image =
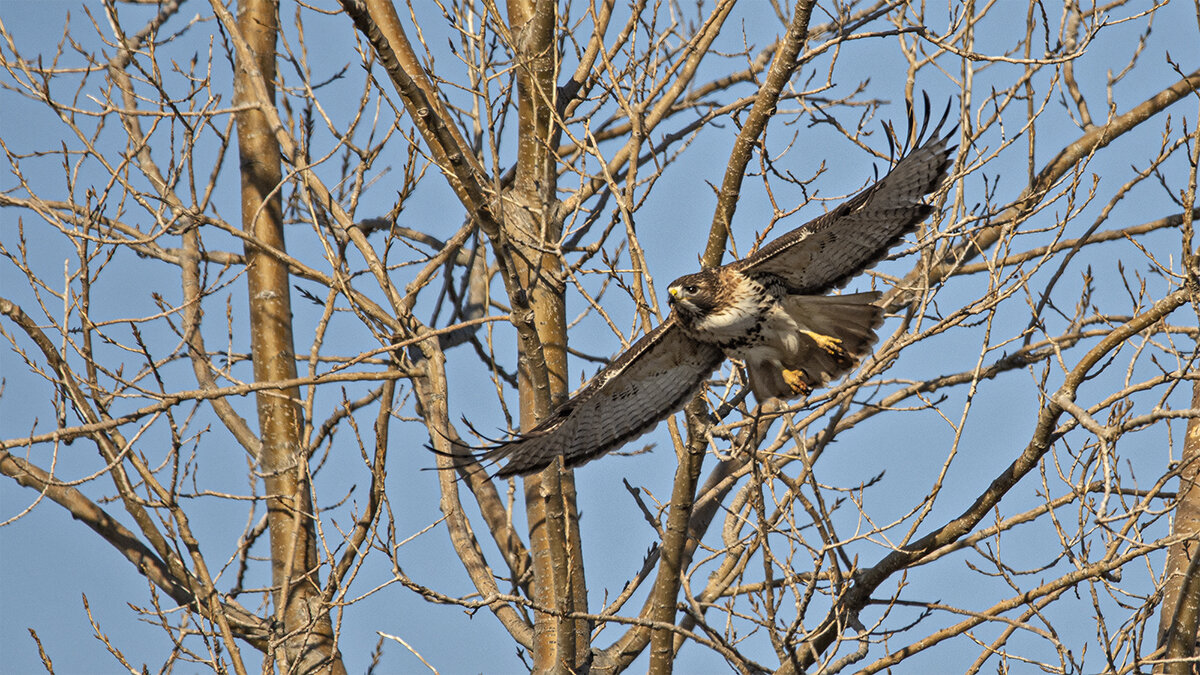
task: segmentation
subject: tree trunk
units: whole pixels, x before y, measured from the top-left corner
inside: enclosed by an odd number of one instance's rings
[[[1155,671],[1173,675],[1193,672],[1194,663],[1182,660],[1194,657],[1200,619],[1200,490],[1197,484],[1200,480],[1200,418],[1193,417],[1188,422],[1181,461],[1178,493],[1171,536],[1184,538],[1169,547],[1166,565],[1159,633],[1159,646],[1165,646],[1167,663],[1158,665]],[[1193,384],[1192,409],[1200,408],[1200,381]]]
[[[518,156],[513,187],[504,197],[504,237],[511,246],[497,255],[510,255],[511,267],[528,299],[531,312],[514,320],[532,323],[541,354],[522,353],[519,377],[521,428],[531,429],[568,395],[564,290],[559,256],[553,251],[563,231],[556,197],[557,173],[553,149],[556,145],[556,80],[559,63],[556,40],[556,4],[549,0],[509,0],[508,5],[509,26],[516,51],[519,119]],[[562,472],[557,462],[539,474],[525,478],[526,505],[534,573],[534,599],[537,604],[557,609],[556,614],[536,613],[534,636],[534,672],[577,672],[586,668],[590,653],[590,625],[587,621],[567,619],[563,614],[588,611],[572,472]]]
[[[316,575],[318,568],[307,460],[301,437],[303,423],[297,386],[258,392],[257,404],[261,441],[259,464],[266,490],[275,612],[280,638],[271,647],[280,672],[313,673],[345,673]],[[252,356],[255,382],[296,379],[288,275],[285,265],[248,243],[246,248]],[[280,149],[264,114],[253,107],[236,113],[242,188],[243,229],[255,240],[283,251]],[[273,100],[278,6],[274,0],[243,0],[238,7],[238,28],[256,56],[256,64],[238,63],[234,92],[238,105],[272,105],[274,101],[254,101],[248,75],[256,70],[261,73]]]

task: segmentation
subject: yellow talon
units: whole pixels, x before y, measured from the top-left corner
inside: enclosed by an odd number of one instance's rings
[[[824,335],[810,331],[802,330],[801,332],[810,338],[821,349],[840,361],[852,361],[850,354],[841,346],[842,340],[831,336]]]
[[[783,369],[781,372],[784,380],[791,390],[794,395],[798,396],[811,394],[812,388],[803,379],[804,375],[803,371]]]

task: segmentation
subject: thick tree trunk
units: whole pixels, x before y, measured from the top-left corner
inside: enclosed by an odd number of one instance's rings
[[[504,238],[510,245],[507,252],[521,289],[526,293],[531,313],[515,320],[531,322],[541,354],[522,353],[519,381],[521,428],[532,428],[567,396],[566,324],[562,270],[557,253],[545,252],[557,245],[563,231],[556,197],[557,173],[553,149],[556,145],[556,80],[558,69],[556,4],[550,0],[509,0],[508,9],[509,26],[517,54],[519,132],[517,165],[512,189],[504,197]],[[538,475],[525,479],[526,506],[534,571],[534,599],[537,604],[559,610],[554,614],[536,613],[534,636],[534,672],[576,672],[586,669],[590,654],[590,623],[566,618],[563,614],[588,611],[572,472],[561,472],[557,462]]]
[[[1188,422],[1181,461],[1178,495],[1173,521],[1172,536],[1184,538],[1168,548],[1159,633],[1159,645],[1166,647],[1166,663],[1159,666],[1156,671],[1174,675],[1194,672],[1195,663],[1184,660],[1194,657],[1200,619],[1200,484],[1200,418],[1193,417]],[[1193,384],[1192,409],[1200,408],[1200,381]]]
[[[266,490],[276,619],[280,627],[280,640],[271,646],[279,671],[301,673],[345,673],[316,575],[318,569],[307,460],[301,437],[302,423],[298,387],[259,391],[257,405],[262,449],[259,462]],[[250,244],[246,246],[252,354],[255,382],[296,379],[287,267]],[[284,247],[280,185],[282,179],[279,147],[264,114],[255,108],[236,113],[242,185],[243,226],[253,239],[283,251]],[[254,100],[247,75],[257,69],[273,94],[278,5],[274,0],[242,0],[238,7],[238,28],[256,56],[256,64],[238,63],[234,92],[239,105],[274,103]]]

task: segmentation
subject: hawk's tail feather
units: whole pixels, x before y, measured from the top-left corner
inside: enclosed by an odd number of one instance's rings
[[[752,388],[760,401],[770,396],[786,399],[797,398],[853,369],[870,350],[878,338],[875,331],[883,322],[883,309],[876,304],[882,295],[877,291],[831,296],[792,296],[783,301],[784,308],[800,329],[789,358],[780,364],[762,363],[751,367],[749,372]]]
[[[828,296],[794,296],[784,301],[785,308],[801,328],[824,335],[829,335],[842,341],[842,347],[853,356],[858,357],[866,354],[877,339],[875,331],[883,323],[883,310],[877,303],[882,297],[882,292],[874,291]]]

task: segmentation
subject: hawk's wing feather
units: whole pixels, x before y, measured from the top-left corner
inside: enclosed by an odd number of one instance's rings
[[[920,136],[929,140],[916,142],[916,149],[904,154],[885,177],[831,211],[780,237],[744,259],[730,264],[732,268],[747,274],[770,274],[782,279],[791,293],[818,295],[843,286],[852,278],[879,261],[899,239],[916,228],[933,209],[923,201],[926,194],[936,191],[944,181],[952,160],[953,146],[948,145],[953,132],[938,138],[946,115],[928,135],[929,109],[926,100],[926,113]],[[910,114],[910,130],[916,124]]]
[[[484,461],[508,460],[497,473],[499,477],[528,474],[544,468],[561,455],[569,468],[598,457],[649,431],[660,421],[683,406],[724,359],[724,354],[717,347],[693,340],[680,329],[672,315],[658,327],[644,336],[592,379],[587,386],[557,409],[537,427],[508,441],[486,448],[477,457]]]

